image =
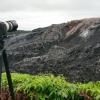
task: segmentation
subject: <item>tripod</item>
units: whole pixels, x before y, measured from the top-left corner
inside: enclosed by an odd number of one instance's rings
[[[13,90],[12,79],[11,79],[10,70],[9,70],[9,64],[8,64],[7,53],[6,53],[6,50],[4,49],[4,42],[3,39],[0,40],[0,88],[1,88],[1,77],[2,77],[2,62],[4,62],[5,70],[6,71],[6,76],[7,76],[8,84],[9,85],[10,95],[11,96],[12,100],[15,100],[15,98],[14,98],[14,90]],[[1,90],[1,89],[0,89]],[[1,91],[0,92],[1,92]]]

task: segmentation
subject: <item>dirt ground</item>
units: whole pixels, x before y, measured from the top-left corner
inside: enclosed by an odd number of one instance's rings
[[[0,95],[0,100],[12,100],[10,94],[9,90],[7,91],[2,91]],[[15,94],[15,100],[28,100],[30,99],[26,96],[22,94],[24,93],[21,92],[19,92]]]

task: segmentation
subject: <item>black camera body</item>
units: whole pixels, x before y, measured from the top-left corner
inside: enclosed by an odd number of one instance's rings
[[[0,22],[0,40],[1,40],[5,37],[7,37],[7,32],[6,25],[2,22]]]
[[[0,23],[0,40],[1,40],[7,37],[7,32],[9,32],[16,31],[18,27],[18,25],[15,20],[9,20],[11,21],[1,22]]]

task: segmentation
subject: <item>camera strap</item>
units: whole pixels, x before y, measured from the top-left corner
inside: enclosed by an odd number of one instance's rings
[[[2,79],[1,81],[2,77],[1,79],[2,75],[2,65],[3,59],[2,54],[2,50],[0,50],[0,94],[1,92],[1,83]]]
[[[4,41],[2,40],[0,40],[0,94],[1,92],[1,88],[2,76],[2,65],[3,63],[2,64],[3,60],[3,55],[2,54],[4,45]]]

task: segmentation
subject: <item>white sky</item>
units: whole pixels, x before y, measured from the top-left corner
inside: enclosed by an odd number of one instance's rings
[[[78,19],[94,17],[99,17],[100,15],[100,0],[2,0],[0,3],[0,21],[15,20],[16,20],[19,26],[20,27],[17,29],[23,30],[32,30],[39,27],[43,27],[48,26],[52,24],[56,24],[66,22],[71,20]]]

